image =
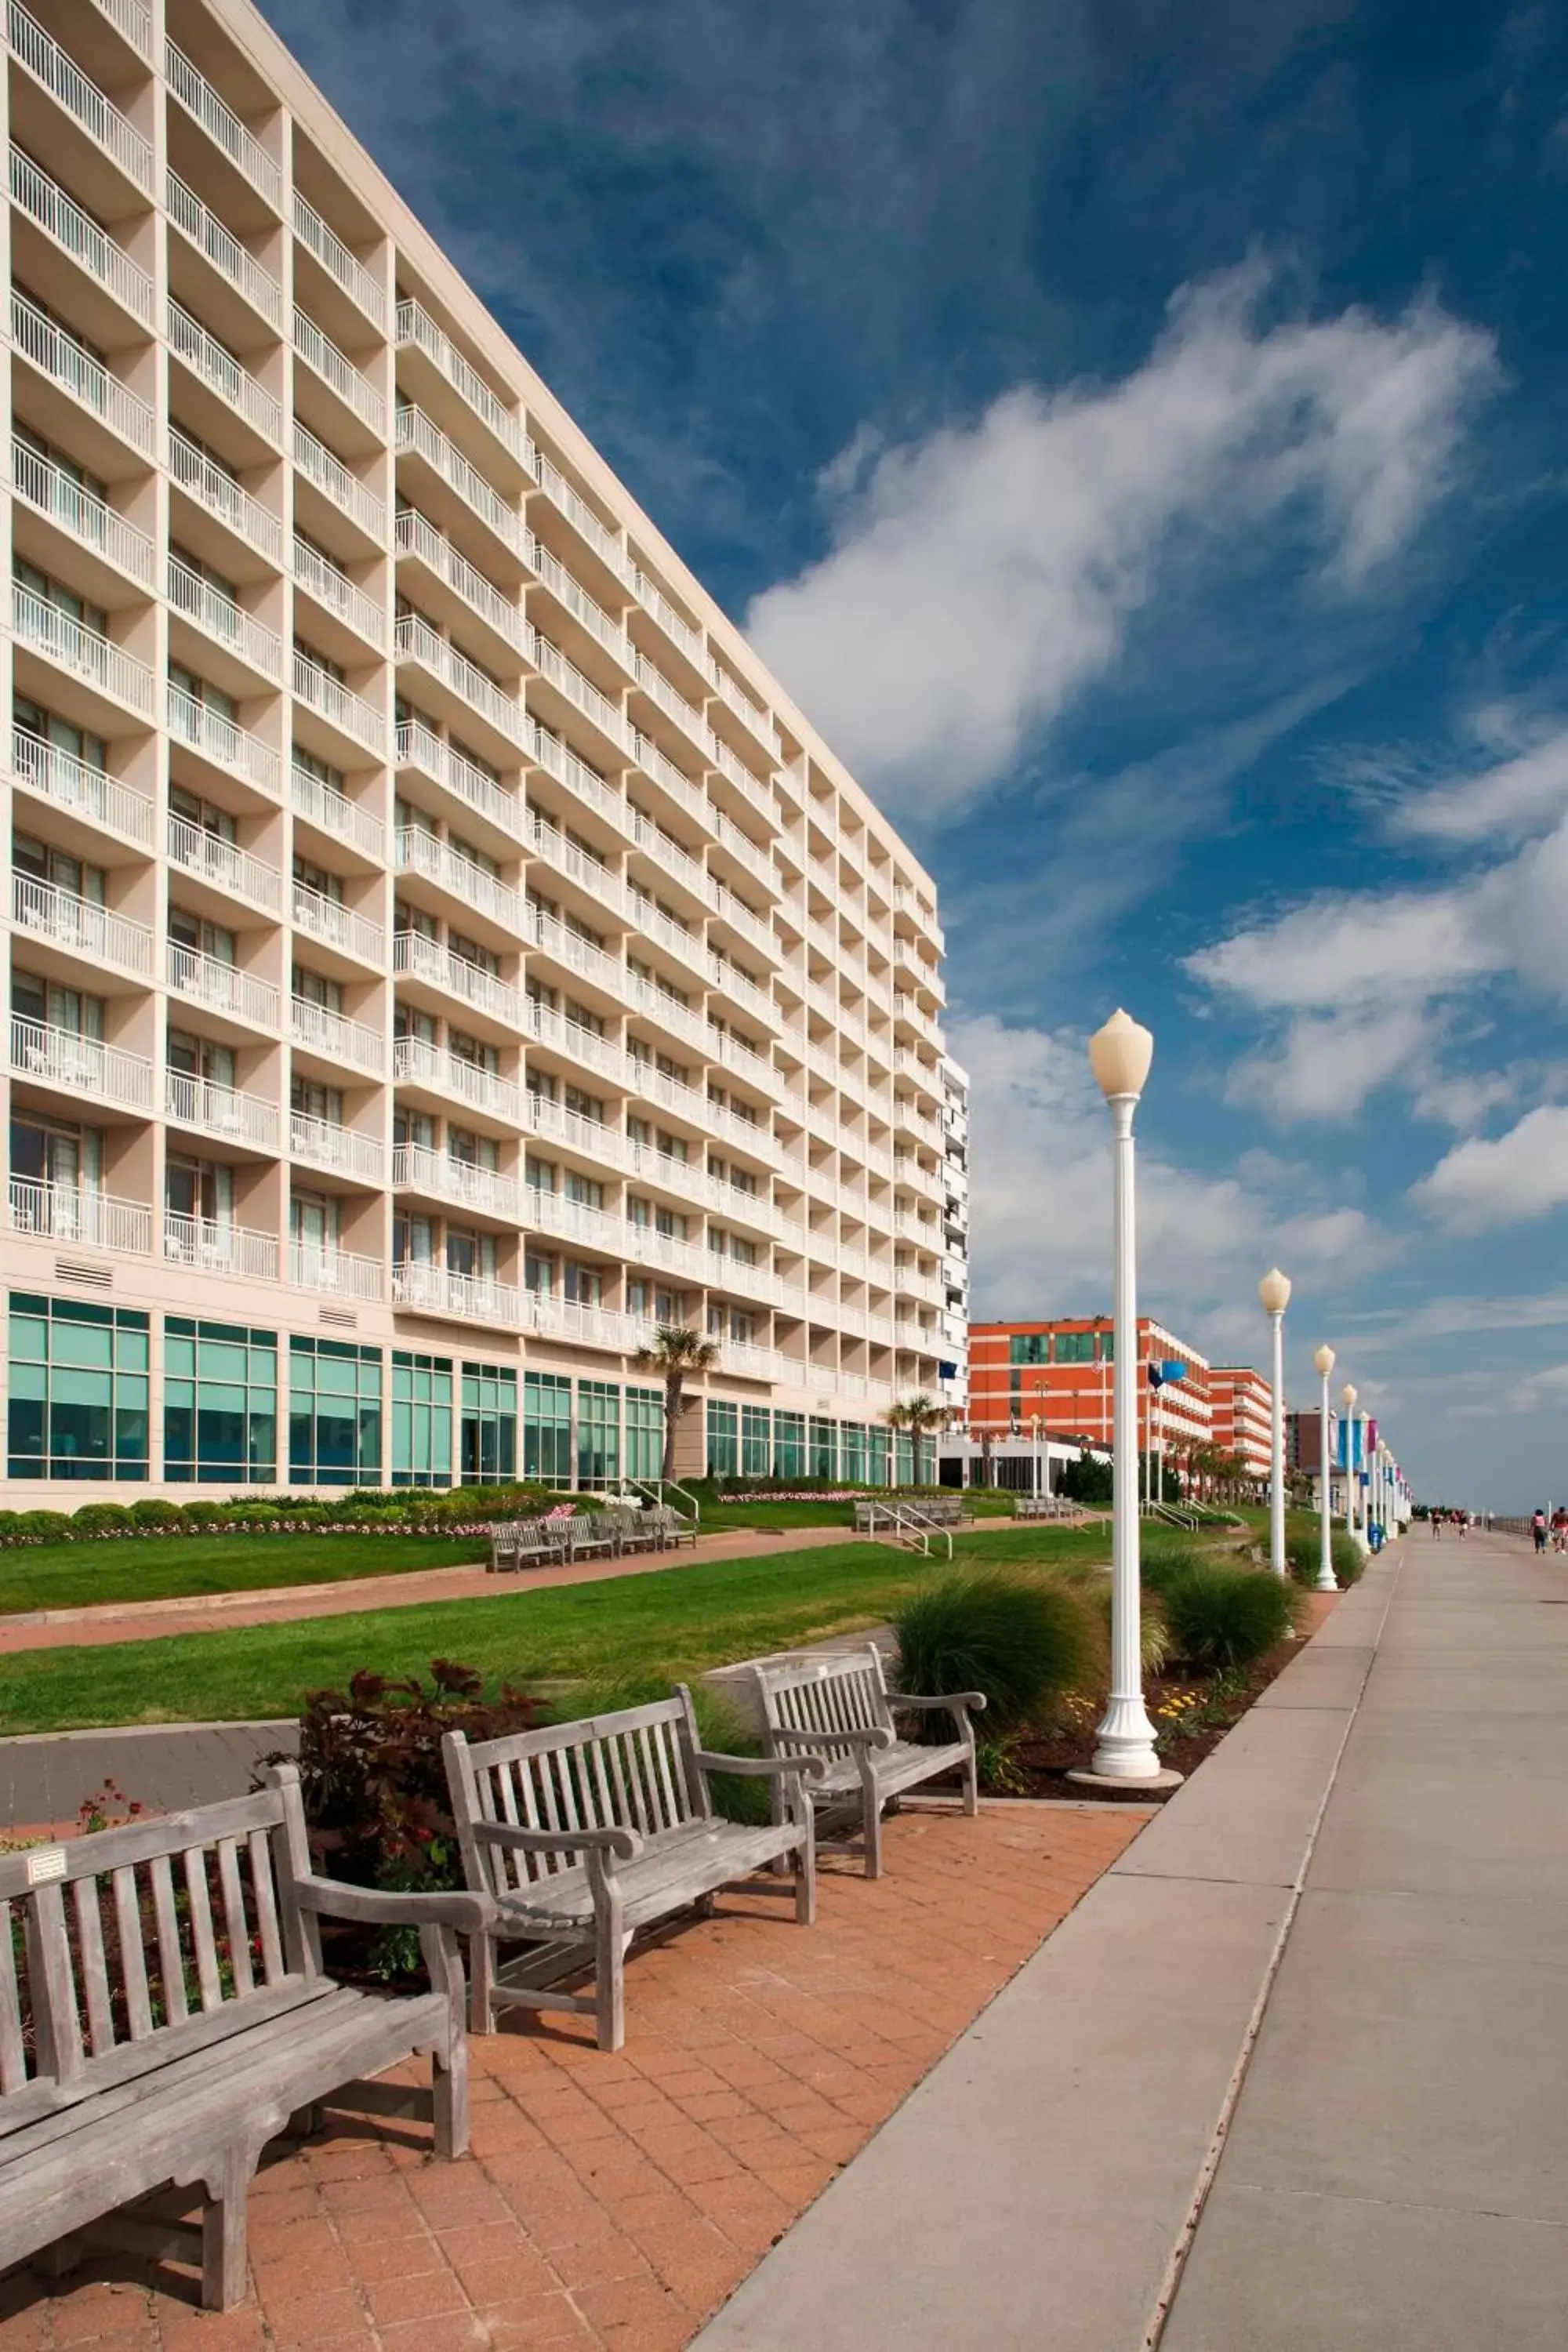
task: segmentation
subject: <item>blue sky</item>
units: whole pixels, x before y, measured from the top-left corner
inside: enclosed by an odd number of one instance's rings
[[[1104,1118],[1086,1079],[1082,1037],[1119,1001],[1155,1029],[1157,1059],[1141,1118],[1143,1297],[1215,1356],[1263,1360],[1255,1280],[1275,1260],[1294,1276],[1288,1377],[1304,1393],[1311,1349],[1329,1337],[1426,1493],[1513,1508],[1568,1492],[1568,652],[1563,552],[1568,467],[1568,11],[1298,0],[489,0],[455,13],[398,0],[267,0],[269,18],[665,531],[915,843],[942,887],[954,1045],[974,1072],[977,1307],[999,1314],[1096,1309],[1105,1298]]]

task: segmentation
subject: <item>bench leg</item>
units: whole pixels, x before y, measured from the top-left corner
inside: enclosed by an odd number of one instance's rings
[[[437,2158],[451,2159],[465,2154],[469,2137],[468,2055],[466,2038],[460,2031],[455,2032],[449,2051],[432,2053],[432,2080],[434,2152]]]
[[[795,1860],[795,1913],[797,1924],[811,1926],[816,1924],[816,1904],[815,1824],[808,1819],[805,1833],[801,1845],[796,1849]]]
[[[971,1738],[964,1768],[963,1811],[966,1816],[976,1817],[979,1808],[977,1755],[975,1742]]]
[[[607,2053],[619,2051],[625,2042],[624,1965],[625,1937],[622,1922],[623,1906],[619,1889],[606,1874],[606,1881],[595,1892],[595,2010],[597,2046]]]
[[[492,2035],[496,2030],[493,1993],[496,1964],[496,1943],[491,1936],[475,1934],[469,1942],[469,2032],[477,2036]]]
[[[244,2299],[247,2290],[247,2202],[251,2168],[237,2149],[226,2155],[220,2176],[207,2182],[208,2199],[202,2214],[202,2299],[205,2309],[229,2311]]]
[[[867,1790],[863,1801],[865,1863],[865,1874],[868,1879],[879,1879],[883,1874],[881,1800],[874,1790]]]

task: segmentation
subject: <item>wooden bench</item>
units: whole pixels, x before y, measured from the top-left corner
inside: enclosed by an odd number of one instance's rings
[[[566,1523],[535,1518],[518,1522],[498,1523],[491,1528],[491,1571],[511,1571],[540,1565],[549,1565],[564,1557],[563,1538],[556,1531]]]
[[[296,2116],[321,2106],[433,2120],[437,2154],[455,2157],[468,2146],[468,2108],[462,1969],[454,1930],[479,1937],[494,1916],[483,1895],[389,1895],[322,1879],[311,1873],[296,1766],[271,1768],[260,1792],[0,1858],[0,2268],[52,2250],[52,2269],[70,2268],[86,2234],[145,2253],[199,2263],[205,2306],[227,2310],[246,2294],[246,2195],[264,2147]],[[321,1966],[320,1917],[416,1927],[433,1990],[408,1997],[381,1997],[338,1984]],[[434,2083],[425,2089],[367,2080],[418,2053],[431,2055]],[[132,2202],[170,2189],[174,2219],[125,2213]]]
[[[1081,1505],[1059,1496],[1020,1493],[1015,1497],[1014,1518],[1020,1520],[1045,1520],[1076,1522],[1085,1519],[1089,1516]]]
[[[624,2042],[624,1956],[634,1934],[692,1906],[707,1913],[719,1888],[786,1858],[792,1861],[797,1920],[815,1919],[815,1859],[811,1805],[803,1783],[822,1769],[814,1758],[736,1759],[702,1750],[689,1690],[668,1701],[471,1745],[463,1732],[448,1732],[443,1741],[451,1799],[468,1885],[494,1899],[494,1931],[475,1940],[470,1959],[470,2028],[475,2033],[493,2032],[495,2010],[509,2005],[593,2014],[600,2050],[615,2051]],[[709,1776],[719,1772],[767,1778],[776,1792],[772,1823],[746,1826],[719,1817]],[[560,1990],[559,1979],[588,1969],[595,1980],[592,1995]],[[495,1948],[503,1941],[532,1948],[501,1969]]]
[[[655,1512],[649,1508],[608,1506],[602,1515],[613,1528],[617,1554],[664,1549],[664,1534]]]
[[[805,1664],[754,1667],[767,1751],[778,1758],[815,1756],[825,1760],[827,1769],[810,1791],[818,1818],[858,1819],[864,1843],[866,1876],[881,1875],[881,1817],[884,1804],[913,1786],[958,1768],[963,1774],[963,1811],[974,1815],[978,1802],[974,1735],[969,1714],[985,1707],[984,1695],[972,1692],[943,1698],[889,1693],[882,1657],[873,1645],[864,1651]],[[900,1711],[948,1711],[959,1736],[942,1745],[920,1745],[899,1738],[895,1716]]]
[[[596,1556],[613,1556],[617,1549],[616,1527],[610,1514],[600,1512],[594,1514],[582,1514],[551,1523],[560,1532],[563,1557],[571,1560]]]
[[[698,1540],[699,1529],[696,1521],[685,1518],[673,1507],[662,1504],[651,1507],[649,1516],[658,1528],[661,1548],[679,1548],[682,1542],[689,1542],[695,1550]]]
[[[973,1513],[961,1499],[916,1498],[891,1494],[857,1498],[854,1505],[856,1532],[868,1532],[879,1522],[885,1524],[892,1513],[907,1513],[910,1520],[926,1526],[948,1528],[973,1524]]]

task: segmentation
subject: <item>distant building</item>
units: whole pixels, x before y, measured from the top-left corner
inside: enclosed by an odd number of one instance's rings
[[[1108,1447],[1112,1438],[1112,1321],[1108,1316],[972,1323],[970,1327],[968,1428],[975,1440],[1035,1435],[1072,1439]],[[1152,1318],[1138,1318],[1140,1446],[1163,1450],[1180,1464],[1193,1446],[1207,1446],[1213,1438],[1208,1363],[1203,1356]],[[1142,1368],[1149,1363],[1173,1360],[1186,1367],[1183,1379],[1153,1391]]]
[[[1247,1475],[1261,1485],[1268,1481],[1271,1465],[1272,1386],[1253,1368],[1222,1367],[1209,1369],[1208,1382],[1212,1412],[1212,1442],[1218,1453],[1236,1455],[1246,1465]]]

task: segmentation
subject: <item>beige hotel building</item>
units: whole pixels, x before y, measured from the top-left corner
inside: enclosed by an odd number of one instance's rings
[[[634,1359],[659,1321],[695,1325],[721,1349],[680,1433],[681,1467],[888,1475],[887,1406],[942,1382],[953,1235],[944,1231],[942,935],[931,878],[692,578],[246,0],[5,0],[10,593],[4,646],[10,851],[5,1408],[14,1507],[153,1494],[448,1483],[525,1473],[592,1486],[658,1471],[661,1397]]]

